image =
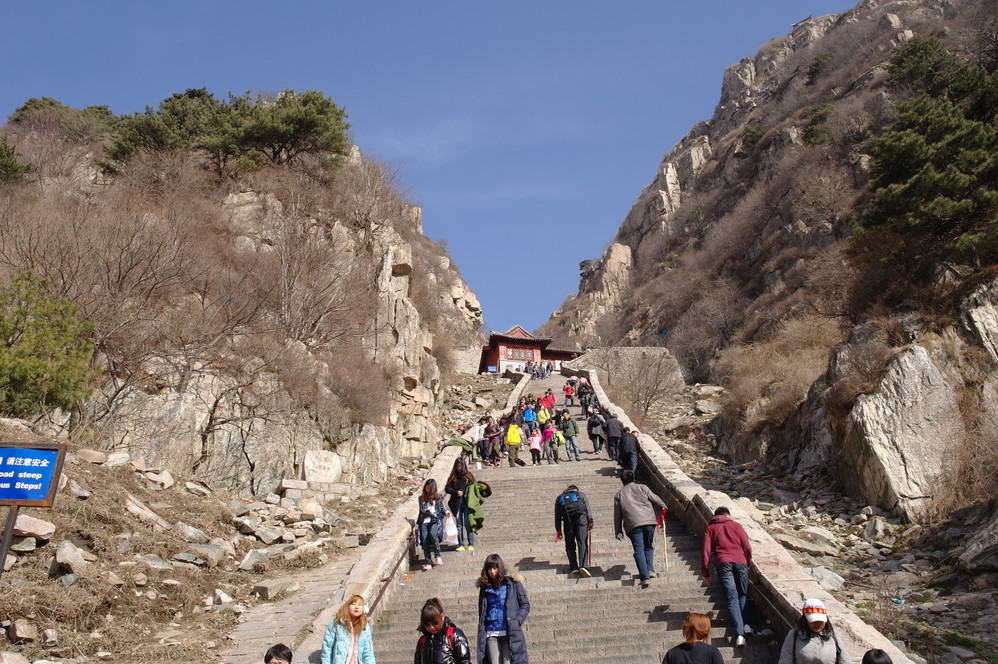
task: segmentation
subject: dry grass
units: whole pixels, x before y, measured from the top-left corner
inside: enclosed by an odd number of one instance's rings
[[[831,349],[843,339],[842,325],[833,319],[817,316],[805,316],[782,321],[767,339],[734,346],[726,350],[717,367],[728,390],[725,403],[726,417],[731,421],[740,420],[743,428],[750,432],[758,432],[763,426],[780,424],[801,403],[814,381],[826,371]]]
[[[29,658],[90,656],[100,650],[129,655],[124,660],[172,661],[172,649],[159,647],[152,635],[174,622],[189,632],[203,635],[202,641],[234,625],[233,614],[205,613],[200,602],[216,588],[228,583],[239,601],[247,599],[246,574],[223,569],[175,569],[164,573],[135,562],[135,553],[155,554],[166,560],[187,547],[176,533],[156,531],[123,509],[126,492],[137,497],[171,522],[182,520],[214,536],[231,536],[230,514],[217,498],[207,499],[181,491],[151,492],[128,467],[114,469],[81,464],[67,466],[63,472],[93,492],[88,500],[77,500],[64,493],[59,496],[53,509],[27,509],[22,512],[55,523],[57,537],[31,554],[21,555],[19,564],[4,576],[5,583],[0,586],[0,619],[27,618],[41,630],[52,628],[60,633],[59,647],[43,650],[39,644],[20,646],[20,652]],[[68,540],[98,557],[76,583],[68,587],[48,574],[50,560],[59,541]],[[139,571],[148,577],[148,583],[139,588],[132,576]],[[119,587],[110,583],[108,575],[114,572],[125,584]],[[155,592],[155,599],[146,598],[145,592]],[[166,582],[170,578],[180,582],[176,585]],[[129,549],[119,548],[127,542]]]

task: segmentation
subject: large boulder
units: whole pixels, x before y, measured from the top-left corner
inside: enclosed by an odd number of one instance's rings
[[[914,346],[903,352],[891,362],[879,386],[872,394],[860,395],[846,418],[842,443],[837,459],[840,478],[849,492],[861,496],[871,504],[894,511],[913,522],[924,517],[936,483],[948,459],[947,447],[961,443],[966,435],[955,392],[923,347]]]

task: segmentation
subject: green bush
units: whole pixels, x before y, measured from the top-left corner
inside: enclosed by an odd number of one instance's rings
[[[833,54],[828,52],[824,52],[815,57],[811,62],[808,68],[807,73],[806,85],[813,85],[820,76],[827,68],[830,61],[832,60]]]
[[[78,319],[74,303],[49,293],[48,283],[28,271],[16,275],[0,289],[0,412],[17,417],[31,416],[51,407],[74,409],[86,395],[91,384],[92,374],[89,363],[92,355],[91,325]]]
[[[320,92],[312,90],[299,93],[287,89],[272,100],[232,95],[224,102],[217,99],[203,87],[172,95],[155,108],[121,118],[119,132],[106,154],[105,169],[118,171],[139,151],[201,150],[218,174],[240,172],[265,163],[292,164],[311,154],[332,165],[348,153],[350,145],[345,111]]]
[[[18,185],[28,182],[28,175],[35,169],[29,164],[23,164],[18,159],[18,155],[14,147],[9,144],[6,135],[0,138],[0,186],[5,185]]]
[[[765,135],[766,131],[763,127],[756,125],[749,125],[744,128],[742,139],[742,150],[747,153],[751,152],[756,146],[764,135]]]
[[[8,118],[9,125],[22,129],[38,131],[47,134],[56,134],[69,141],[78,143],[94,141],[105,137],[115,126],[117,119],[107,106],[90,106],[83,109],[74,109],[50,97],[36,98],[32,97],[16,109]]]
[[[806,144],[815,145],[823,143],[827,137],[827,130],[825,124],[834,112],[834,107],[829,104],[822,104],[811,107],[805,114],[808,121],[804,128],[803,137]]]

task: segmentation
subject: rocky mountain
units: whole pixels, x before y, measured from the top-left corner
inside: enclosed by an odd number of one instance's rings
[[[994,347],[995,280],[980,255],[950,253],[927,268],[919,256],[933,255],[933,241],[902,259],[891,253],[906,237],[857,233],[857,225],[886,194],[870,183],[891,167],[873,158],[877,139],[906,112],[904,103],[920,94],[914,85],[899,84],[897,56],[906,45],[940,44],[951,60],[994,72],[995,4],[978,0],[865,0],[839,16],[810,17],[725,71],[714,117],[694,126],[664,158],[652,181],[644,188],[601,258],[584,262],[580,287],[540,330],[564,343],[667,346],[678,358],[688,382],[715,382],[727,388],[721,411],[712,424],[717,451],[736,461],[775,460],[805,483],[814,474],[831,474],[851,495],[912,520],[926,519],[995,495],[998,439],[992,395],[997,377]],[[994,125],[993,111],[985,111],[983,127]]]
[[[78,411],[48,410],[43,417],[6,421],[9,426],[66,438],[248,496],[273,492],[283,478],[308,478],[325,482],[370,483],[384,481],[402,458],[430,457],[442,438],[433,424],[446,376],[456,361],[452,349],[482,344],[482,308],[445,250],[422,235],[421,211],[400,195],[392,170],[354,149],[334,173],[306,162],[257,169],[234,178],[212,176],[198,150],[141,153],[114,175],[98,169],[102,144],[84,145],[60,134],[60,122],[53,131],[39,131],[40,120],[10,125],[4,133],[31,167],[33,182],[0,190],[0,272],[4,277],[30,269],[94,327],[94,391]],[[57,106],[64,117],[76,111]]]

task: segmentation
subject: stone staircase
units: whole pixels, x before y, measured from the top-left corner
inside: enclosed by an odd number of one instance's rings
[[[492,487],[492,497],[485,502],[486,523],[478,535],[474,551],[443,551],[444,564],[424,573],[421,560],[409,567],[403,582],[380,612],[374,624],[374,644],[380,664],[411,663],[418,635],[416,627],[423,602],[430,597],[440,597],[448,616],[466,632],[474,654],[477,628],[477,580],[486,554],[499,553],[508,567],[522,577],[532,608],[524,627],[531,661],[582,664],[593,662],[661,662],[666,650],[682,641],[681,624],[690,610],[712,615],[712,640],[727,661],[738,659],[751,664],[773,661],[773,647],[765,645],[772,637],[757,637],[745,648],[734,651],[731,636],[727,634],[723,592],[716,586],[704,588],[699,577],[699,539],[689,534],[678,519],[668,518],[666,540],[656,536],[656,569],[660,575],[647,589],[639,588],[629,540],[617,541],[613,534],[613,497],[622,484],[607,454],[593,455],[587,436],[581,435],[582,461],[532,467],[526,454],[527,467],[487,467],[473,474]],[[553,508],[555,497],[569,484],[576,484],[589,498],[595,522],[592,538],[591,578],[570,577],[563,542],[555,543]],[[549,386],[559,395],[563,379],[558,378],[532,385],[527,390],[537,393]]]

